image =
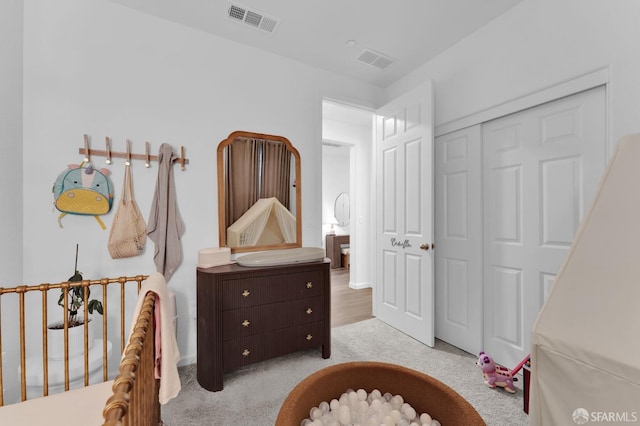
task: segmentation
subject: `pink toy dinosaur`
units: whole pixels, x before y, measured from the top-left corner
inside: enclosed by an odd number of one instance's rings
[[[504,388],[504,390],[510,393],[515,393],[516,389],[513,382],[518,380],[513,377],[515,373],[511,372],[506,368],[501,366],[497,366],[492,358],[483,352],[480,352],[477,364],[481,368],[485,382],[489,387],[494,388],[497,386]]]

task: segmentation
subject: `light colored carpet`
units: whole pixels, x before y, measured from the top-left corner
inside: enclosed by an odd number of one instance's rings
[[[332,356],[328,359],[322,359],[320,349],[300,352],[251,365],[225,375],[223,391],[210,392],[200,387],[196,378],[196,365],[180,367],[182,390],[176,398],[162,407],[162,418],[167,426],[207,425],[224,426],[252,425],[257,426],[269,426],[274,424],[281,405],[292,388],[311,373],[333,364],[354,361],[377,361],[394,363],[423,372],[443,382],[458,392],[471,403],[490,426],[528,425],[528,417],[523,411],[522,376],[516,384],[518,390],[516,394],[509,394],[501,389],[491,389],[485,385],[479,367],[475,365],[476,357],[438,340],[434,349],[428,347],[374,318],[364,321],[332,329]]]

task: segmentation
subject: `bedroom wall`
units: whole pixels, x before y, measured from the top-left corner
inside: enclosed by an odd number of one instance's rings
[[[640,28],[637,24],[637,18],[640,14],[640,2],[629,0],[610,2],[599,0],[525,0],[495,20],[388,88],[387,95],[390,99],[408,90],[426,77],[433,78],[435,90],[435,121],[440,125],[608,66],[610,77],[609,94],[610,136],[614,144],[622,135],[640,131],[640,58],[637,41],[640,37]]]
[[[323,237],[330,228],[329,221],[334,215],[334,211],[335,199],[339,194],[345,192],[350,195],[350,146],[344,146],[336,147],[323,145],[322,150],[322,207]],[[334,229],[337,235],[350,233],[350,223],[344,226],[334,225]]]
[[[0,260],[0,286],[5,286],[22,283],[22,239],[23,229],[22,212],[22,172],[22,89],[23,5],[21,0],[7,0],[0,3],[0,147],[4,161],[0,170],[0,201]],[[5,342],[17,340],[17,328],[6,326],[15,322],[18,314],[18,305],[8,303],[3,305],[1,310],[3,323],[2,336]],[[5,365],[17,365],[18,359],[17,352],[8,350],[8,346],[3,346]],[[3,383],[8,394],[15,391],[15,385],[8,380]]]
[[[22,244],[22,180],[15,178],[22,175],[22,50],[23,43],[22,30],[22,1],[18,0],[4,1],[0,7],[0,145],[2,151],[2,156],[5,160],[0,168],[0,182],[7,183],[0,186],[0,199],[4,200],[0,205],[0,233],[5,243],[0,243],[0,256],[3,260],[1,270],[0,283],[21,282]]]
[[[195,294],[197,250],[218,245],[215,153],[217,144],[235,129],[285,135],[300,150],[302,166],[303,245],[322,246],[321,182],[322,97],[351,99],[365,105],[374,105],[379,92],[377,88],[131,10],[104,0],[63,0],[57,1],[33,0],[25,4],[24,73],[24,222],[29,224],[24,235],[23,280],[34,283],[67,279],[72,274],[76,242],[80,245],[79,268],[86,278],[154,272],[153,243],[148,240],[145,253],[136,258],[112,260],[107,251],[108,231],[102,231],[92,217],[66,216],[62,221],[64,228],[60,230],[52,203],[51,185],[67,164],[83,160],[78,152],[84,132],[92,136],[91,148],[104,149],[104,136],[113,137],[112,150],[123,151],[126,137],[132,140],[132,152],[144,152],[144,141],[149,141],[154,154],[165,141],[177,148],[183,144],[190,162],[185,171],[173,167],[178,203],[186,230],[181,242],[185,258],[168,285],[178,296],[178,338],[183,364],[196,361]],[[133,161],[134,194],[144,215],[148,217],[157,175],[157,164],[146,170],[142,161]],[[118,200],[124,168],[123,160],[116,159],[110,167]],[[93,157],[96,166],[105,167],[104,157]],[[114,212],[102,218],[109,227]]]

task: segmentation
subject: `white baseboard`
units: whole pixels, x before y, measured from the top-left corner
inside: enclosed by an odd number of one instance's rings
[[[349,287],[353,289],[354,289],[373,288],[372,283],[365,282],[363,283],[355,283],[350,281],[349,283]]]

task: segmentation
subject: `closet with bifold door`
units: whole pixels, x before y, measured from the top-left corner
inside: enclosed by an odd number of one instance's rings
[[[583,214],[587,211],[606,166],[608,155],[606,121],[606,85],[599,86],[441,135],[435,138],[435,225],[436,337],[473,354],[483,351],[492,355],[496,362],[508,366],[516,366],[530,351],[530,335],[533,324],[557,273],[564,262]]]

